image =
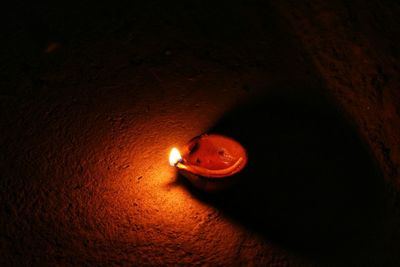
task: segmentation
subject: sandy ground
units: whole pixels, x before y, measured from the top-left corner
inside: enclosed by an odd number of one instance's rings
[[[382,58],[378,51],[375,58],[368,54],[357,57],[362,50],[348,50],[353,31],[331,26],[329,18],[338,16],[333,26],[343,25],[346,19],[337,6],[327,7],[320,17],[319,1],[309,1],[312,8],[287,1],[270,5],[262,1],[206,3],[195,1],[189,4],[168,3],[74,4],[68,2],[13,6],[4,17],[7,36],[2,44],[0,79],[1,90],[0,189],[0,265],[6,266],[294,266],[396,266],[396,250],[399,246],[396,179],[400,161],[399,140],[395,134],[399,132],[395,81],[383,86],[384,103],[379,104],[373,80],[361,88],[346,92],[346,83],[339,86],[330,69],[337,65],[343,78],[362,73],[364,66],[348,66],[336,58],[333,64],[328,45],[337,46],[340,54],[357,62]],[[255,190],[257,183],[221,197],[199,194],[177,176],[176,170],[168,165],[168,152],[174,146],[181,146],[189,139],[211,129],[242,134],[250,150],[270,148],[277,152],[263,158],[277,167],[269,170],[279,182],[268,182],[270,190]],[[337,111],[325,111],[325,91],[346,113],[352,123],[333,124],[344,129],[331,128],[323,119]],[[328,182],[279,180],[282,172],[289,178],[295,173],[325,175],[325,166],[336,172]],[[265,135],[256,133],[254,141],[248,138],[259,130],[258,119],[271,128],[272,141],[258,143]],[[333,156],[318,149],[328,143],[329,133],[338,133],[338,140],[348,140],[348,145],[333,140]],[[253,171],[243,177],[259,177],[261,161],[256,159]],[[256,108],[256,100],[261,109],[232,111],[245,102]],[[353,134],[353,126],[368,148],[363,152]],[[380,68],[390,73],[399,63],[391,65],[385,61]],[[375,44],[376,37],[370,32],[362,43]],[[311,148],[323,156],[315,158],[304,152]],[[308,209],[303,207],[319,202],[327,205]],[[364,20],[376,9],[368,6]],[[331,229],[339,231],[340,238],[328,233]],[[354,155],[363,159],[348,165]],[[302,156],[309,169],[302,170]],[[255,199],[237,201],[253,194]],[[322,34],[316,25],[326,26]],[[374,159],[382,171],[375,171]],[[347,152],[346,162],[338,159]],[[238,122],[232,130],[232,118]],[[352,181],[336,180],[339,176]],[[315,198],[303,197],[307,192]]]

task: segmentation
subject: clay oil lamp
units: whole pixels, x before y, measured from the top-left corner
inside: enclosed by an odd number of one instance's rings
[[[194,138],[187,143],[183,148],[181,154],[177,148],[173,148],[170,153],[170,165],[178,168],[179,172],[184,176],[196,187],[202,190],[209,192],[219,191],[228,187],[234,183],[237,175],[245,166],[247,162],[247,155],[245,150],[242,145],[233,139],[222,135],[212,134],[205,134]]]

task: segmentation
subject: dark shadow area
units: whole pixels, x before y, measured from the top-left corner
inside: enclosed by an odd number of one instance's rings
[[[350,124],[326,97],[310,91],[285,91],[272,93],[260,101],[243,106],[226,115],[211,131],[228,135],[237,139],[247,148],[249,159],[248,166],[240,175],[238,184],[228,191],[213,195],[199,192],[190,187],[193,193],[203,201],[215,206],[227,216],[237,222],[261,234],[267,239],[295,252],[318,259],[328,259],[355,256],[360,251],[365,251],[378,234],[383,215],[383,181],[368,153]]]

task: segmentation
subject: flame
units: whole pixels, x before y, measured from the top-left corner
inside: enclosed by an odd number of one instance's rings
[[[176,148],[172,148],[171,153],[170,151],[169,162],[171,166],[175,166],[178,162],[182,160],[182,158],[180,153],[178,149]]]

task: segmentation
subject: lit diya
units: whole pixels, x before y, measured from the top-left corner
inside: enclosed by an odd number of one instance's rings
[[[221,190],[229,186],[235,181],[234,176],[244,168],[247,162],[247,155],[245,150],[241,144],[231,138],[222,135],[212,134],[209,135],[206,134],[196,137],[191,140],[184,146],[181,154],[176,147],[171,150],[169,159],[171,166],[178,168],[180,173],[187,178],[192,184],[198,188],[208,192]]]

